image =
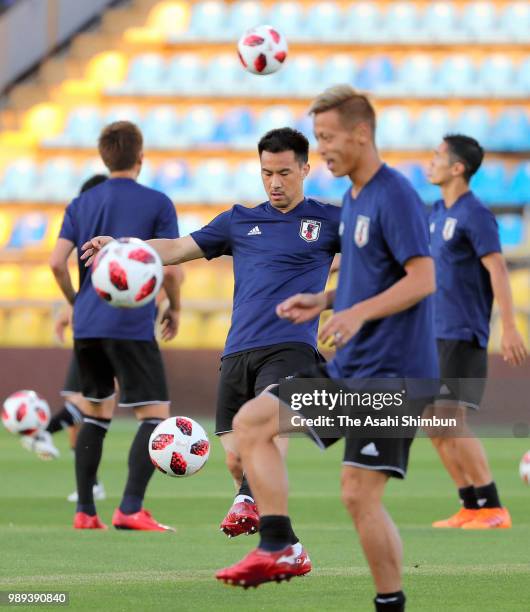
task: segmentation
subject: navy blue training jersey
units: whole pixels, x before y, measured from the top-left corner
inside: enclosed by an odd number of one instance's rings
[[[430,256],[427,217],[423,203],[407,179],[384,164],[353,200],[350,189],[343,198],[341,230],[342,257],[334,308],[338,312],[383,292],[405,276],[404,264],[415,256]],[[385,318],[365,323],[359,332],[339,350],[327,367],[330,375],[335,378],[385,378],[389,377],[434,378],[439,376],[434,331],[432,298],[428,297],[407,310]]]
[[[501,252],[498,227],[494,214],[469,191],[462,196],[448,209],[442,200],[435,202],[430,218],[431,246],[436,268],[437,290],[435,297],[435,329],[437,338],[473,341],[475,338],[483,348],[487,347],[489,336],[489,326],[493,300],[493,294],[489,273],[479,260],[487,254]]]
[[[178,238],[178,227],[175,209],[171,201],[162,193],[140,185],[132,179],[113,178],[81,194],[67,207],[59,236],[74,243],[80,252],[80,246],[94,236],[105,235],[116,237],[135,237],[145,240],[155,238]],[[74,306],[73,328],[75,338],[111,338],[137,340],[154,340],[155,301],[135,309],[123,309],[110,306],[97,296],[91,282],[91,269],[84,266],[84,262],[79,260],[80,287]]]
[[[303,342],[316,348],[317,320],[297,326],[276,316],[275,309],[281,301],[297,293],[319,292],[324,289],[333,257],[340,248],[338,233],[341,210],[335,206],[321,203],[311,199],[305,199],[290,211],[284,214],[267,202],[251,208],[238,205],[219,215],[208,224],[191,235],[208,260],[223,255],[232,255],[235,281],[232,320],[223,356],[239,352],[286,342]]]

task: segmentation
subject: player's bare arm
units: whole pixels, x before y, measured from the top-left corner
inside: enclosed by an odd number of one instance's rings
[[[74,244],[69,240],[59,237],[50,258],[49,264],[56,280],[64,296],[69,304],[73,304],[76,296],[76,292],[73,286],[68,266],[68,259],[74,248]]]
[[[335,295],[335,289],[314,294],[297,294],[280,303],[276,309],[278,317],[286,319],[296,324],[307,322],[317,317],[321,312],[332,307]]]
[[[173,265],[204,257],[204,254],[195,241],[191,236],[187,236],[177,239],[154,239],[146,241],[149,245],[155,249],[161,258],[163,265]],[[83,252],[81,259],[85,261],[85,266],[89,267],[92,264],[96,254],[100,250],[115,238],[108,236],[97,236],[83,244],[81,248]]]
[[[518,366],[523,364],[527,356],[527,350],[523,340],[516,327],[511,289],[510,285],[508,272],[504,258],[501,253],[491,253],[481,258],[482,263],[489,273],[494,296],[497,302],[499,308],[503,331],[501,343],[501,349],[503,354],[504,360],[513,366]]]
[[[320,341],[337,346],[345,344],[356,334],[367,321],[381,319],[408,309],[435,291],[435,280],[434,261],[429,257],[413,257],[404,264],[406,275],[388,289],[373,297],[358,303],[350,308],[334,314],[323,327],[319,335]]]
[[[164,310],[161,321],[161,338],[166,341],[173,339],[176,335],[178,330],[180,312],[181,308],[180,297],[180,290],[184,277],[181,267],[177,265],[173,265],[165,267],[164,274],[163,286],[169,302],[168,307]]]

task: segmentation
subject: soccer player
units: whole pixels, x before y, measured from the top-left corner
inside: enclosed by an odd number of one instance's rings
[[[432,526],[440,528],[487,529],[512,527],[508,510],[502,506],[483,446],[466,425],[466,409],[479,409],[487,375],[487,349],[493,297],[498,302],[503,331],[501,346],[504,359],[514,366],[522,364],[526,357],[526,348],[516,328],[512,298],[507,269],[502,255],[497,224],[493,213],[479,201],[470,189],[469,182],[482,163],[484,151],[475,139],[461,135],[448,135],[434,152],[428,172],[430,182],[441,187],[443,198],[435,203],[430,218],[432,253],[436,267],[435,325],[441,378],[447,380],[448,395],[439,397],[437,403],[454,405],[461,427],[461,436],[438,436],[432,439],[445,467],[456,484],[462,508],[448,519],[434,522]],[[474,381],[457,380],[469,378]]]
[[[276,316],[275,309],[278,302],[294,293],[324,289],[334,255],[339,249],[338,230],[340,218],[340,208],[303,197],[303,182],[309,171],[308,156],[309,144],[304,135],[290,128],[279,128],[266,133],[258,144],[263,184],[269,200],[255,207],[236,205],[190,236],[173,241],[149,241],[159,253],[164,263],[178,263],[202,257],[209,259],[223,255],[233,256],[235,287],[232,322],[222,357],[216,415],[216,429],[225,450],[227,464],[240,489],[234,503],[220,527],[229,536],[255,532],[259,519],[252,494],[241,471],[238,445],[232,430],[232,420],[241,406],[281,378],[300,368],[306,368],[321,361],[317,348],[317,319],[296,327]],[[310,565],[295,535],[291,531],[290,540],[303,563],[298,564],[306,574]],[[275,441],[285,455],[286,439]],[[91,256],[94,250],[89,243],[86,257]],[[103,241],[97,238],[92,245],[98,248]]]
[[[381,379],[436,378],[438,374],[432,319],[432,302],[428,296],[434,292],[434,266],[429,254],[427,219],[420,198],[404,177],[381,161],[374,142],[376,119],[374,110],[368,98],[348,85],[330,87],[315,99],[311,107],[319,152],[334,176],[348,176],[354,185],[344,194],[341,227],[342,252],[337,291],[295,295],[279,304],[277,311],[280,317],[300,325],[312,320],[333,304],[335,312],[322,329],[321,339],[336,344],[337,353],[330,363],[296,375],[305,378],[377,378]],[[296,574],[295,557],[289,541],[290,521],[287,511],[288,491],[285,466],[273,440],[279,433],[279,417],[282,405],[277,387],[246,403],[234,420],[234,429],[241,453],[243,466],[260,509],[260,545],[240,562],[217,573],[218,580],[245,587],[269,581],[287,579]],[[411,438],[361,439],[347,436],[342,471],[342,497],[355,525],[376,586],[375,608],[379,612],[404,610],[405,597],[401,585],[402,547],[396,527],[381,502],[389,477],[403,478],[406,473]]]
[[[75,529],[106,529],[97,515],[93,495],[93,487],[102,452],[103,442],[113,415],[116,377],[120,391],[119,405],[134,410],[139,426],[129,454],[127,482],[119,508],[114,512],[112,523],[116,528],[161,531],[172,529],[157,522],[143,507],[143,498],[154,468],[149,458],[147,446],[149,438],[156,425],[169,416],[169,400],[161,355],[154,336],[155,303],[134,310],[114,309],[99,298],[91,285],[90,273],[80,261],[80,287],[78,295],[73,288],[67,265],[69,254],[97,233],[109,233],[119,236],[135,236],[145,239],[157,237],[174,238],[178,236],[177,218],[173,204],[165,195],[136,183],[143,162],[143,141],[141,131],[131,122],[121,121],[106,126],[99,139],[99,152],[110,173],[109,180],[85,192],[67,207],[59,237],[50,261],[54,275],[68,302],[73,305],[74,349],[80,371],[83,396],[86,400],[84,420],[76,442],[76,478],[79,498],[74,523]],[[176,334],[179,314],[179,269],[167,268],[164,278],[164,287],[170,304],[163,317],[165,326],[163,337],[170,338]]]

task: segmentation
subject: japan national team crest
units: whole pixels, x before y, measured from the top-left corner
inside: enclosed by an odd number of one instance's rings
[[[453,237],[457,222],[457,218],[447,217],[442,232],[442,236],[445,241],[449,240]]]
[[[364,247],[368,243],[369,239],[369,234],[370,218],[366,216],[362,215],[358,215],[355,228],[354,237],[355,244],[360,248]]]
[[[307,242],[313,242],[318,240],[321,226],[321,222],[312,220],[303,219],[301,222],[299,235]]]

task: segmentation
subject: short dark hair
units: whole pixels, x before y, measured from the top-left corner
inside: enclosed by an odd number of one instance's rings
[[[274,153],[279,153],[287,151],[293,151],[296,159],[300,164],[304,164],[308,162],[309,150],[309,143],[307,138],[302,133],[295,129],[286,127],[269,130],[260,140],[258,144],[258,151],[260,158],[263,151]]]
[[[484,150],[476,139],[471,137],[459,134],[447,134],[443,139],[448,146],[450,156],[455,161],[461,162],[465,168],[463,176],[468,183],[471,178],[481,166],[484,156]]]
[[[102,160],[110,171],[120,171],[132,169],[138,161],[143,147],[143,139],[141,131],[134,123],[127,121],[117,121],[106,126],[99,137],[98,148]]]
[[[109,177],[103,174],[95,174],[83,183],[80,189],[81,194],[90,189],[106,181]]]

